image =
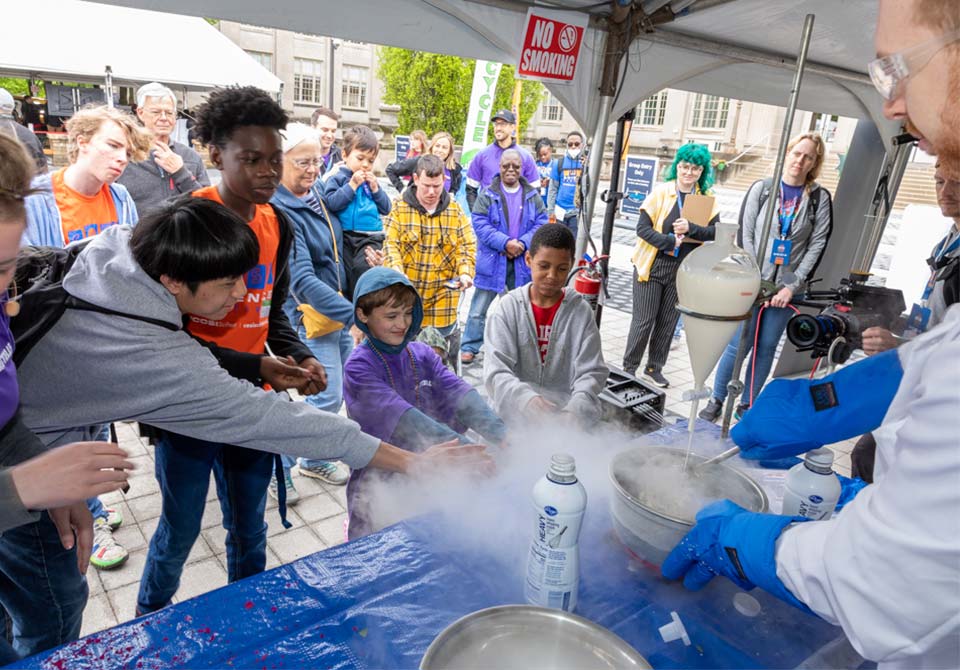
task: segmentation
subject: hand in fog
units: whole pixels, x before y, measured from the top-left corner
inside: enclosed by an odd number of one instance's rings
[[[370,245],[364,246],[364,257],[369,267],[375,267],[383,265],[385,258],[384,252],[375,248]]]
[[[514,259],[523,254],[524,252],[524,246],[520,241],[511,239],[506,244],[506,254],[509,259]]]
[[[862,349],[868,356],[895,348],[899,343],[891,331],[880,327],[872,327],[865,330],[862,335]]]
[[[284,359],[276,359],[269,356],[262,356],[260,364],[260,376],[263,381],[277,391],[283,391],[291,389],[299,389],[309,383],[311,378],[308,370],[299,366],[293,358],[288,356]]]
[[[766,303],[766,306],[779,307],[785,307],[790,304],[793,296],[793,291],[787,287],[783,287]]]
[[[673,231],[675,235],[685,235],[689,233],[690,226],[688,220],[682,218],[678,218],[673,224]]]
[[[492,457],[488,454],[484,445],[478,444],[461,444],[458,438],[429,447],[420,454],[414,466],[414,473],[434,471],[445,469],[455,469],[487,476],[495,475],[496,467]]]
[[[557,405],[543,397],[538,395],[531,399],[526,406],[526,411],[533,414],[554,413],[558,412],[558,408]]]
[[[314,395],[326,390],[328,381],[326,371],[323,365],[314,357],[309,357],[300,362],[300,367],[304,368],[308,372],[309,378],[302,386],[296,389],[303,395]],[[293,360],[289,356],[287,360]]]

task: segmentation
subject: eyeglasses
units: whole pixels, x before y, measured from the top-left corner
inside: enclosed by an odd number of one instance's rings
[[[677,171],[683,171],[698,174],[702,173],[703,169],[703,166],[698,165],[685,162],[681,162],[677,164]]]
[[[581,147],[582,143],[581,142],[573,141],[568,141],[566,145],[569,148],[576,148]]]
[[[319,158],[315,158],[311,159],[304,159],[290,161],[300,170],[305,170],[311,167],[316,168],[320,166],[323,161]]]
[[[876,89],[883,98],[888,101],[893,99],[901,83],[911,75],[917,73],[926,66],[933,56],[946,46],[960,39],[960,30],[955,30],[905,50],[871,61],[867,66],[870,77]]]

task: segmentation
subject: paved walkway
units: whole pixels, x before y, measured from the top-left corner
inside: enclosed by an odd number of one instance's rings
[[[161,503],[157,482],[154,477],[153,449],[139,438],[133,424],[117,424],[120,445],[129,451],[139,469],[126,496],[119,493],[103,496],[103,502],[122,511],[125,523],[114,535],[130,552],[130,559],[120,569],[99,572],[91,566],[88,575],[90,598],[84,616],[82,634],[85,635],[133,619],[139,580],[144,566],[148,542],[157,526]],[[285,531],[280,524],[275,501],[268,498],[267,513],[268,530],[267,569],[289,562],[344,541],[345,489],[302,477],[295,470],[294,481],[302,500],[287,513],[293,527]],[[189,557],[175,602],[193,597],[226,584],[224,532],[212,478],[204,514],[201,535]],[[616,300],[604,310],[601,330],[605,360],[610,364],[620,367],[630,321],[629,306],[629,281],[615,281]],[[682,392],[694,386],[685,340],[681,339],[672,351],[664,372],[672,385],[667,391],[667,410],[687,417],[690,406],[681,399]],[[633,236],[621,228],[615,236],[610,265],[621,278],[628,275]],[[851,441],[832,446],[837,453],[837,471],[849,475]],[[726,220],[735,220],[741,194],[722,192],[721,199]],[[464,371],[465,378],[475,385],[480,385],[480,365],[474,364]],[[461,304],[461,319],[465,318],[468,299]],[[599,232],[599,214],[593,227]]]

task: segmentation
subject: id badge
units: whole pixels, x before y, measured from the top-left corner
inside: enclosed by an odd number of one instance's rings
[[[921,304],[914,303],[912,307],[905,327],[905,331],[913,331],[919,334],[925,332],[928,326],[931,313],[930,308],[919,305]]]
[[[770,258],[770,262],[775,265],[788,265],[790,261],[791,250],[792,246],[792,241],[783,239],[774,240]]]

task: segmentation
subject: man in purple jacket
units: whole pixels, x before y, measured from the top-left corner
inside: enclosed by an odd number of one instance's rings
[[[518,150],[522,159],[522,170],[520,175],[531,184],[539,184],[539,174],[533,156],[517,144],[514,138],[516,127],[516,117],[510,110],[500,110],[493,116],[494,142],[476,154],[470,163],[467,173],[467,201],[471,211],[480,192],[489,186],[500,171],[501,155],[508,149]]]
[[[548,215],[538,191],[539,175],[531,182],[521,175],[523,169],[523,155],[517,147],[501,151],[499,174],[494,177],[491,184],[483,189],[473,208],[472,222],[477,238],[477,254],[473,296],[461,345],[461,364],[469,364],[473,362],[483,343],[487,311],[495,298],[500,294],[529,282],[531,277],[524,255],[537,228],[548,222]]]

